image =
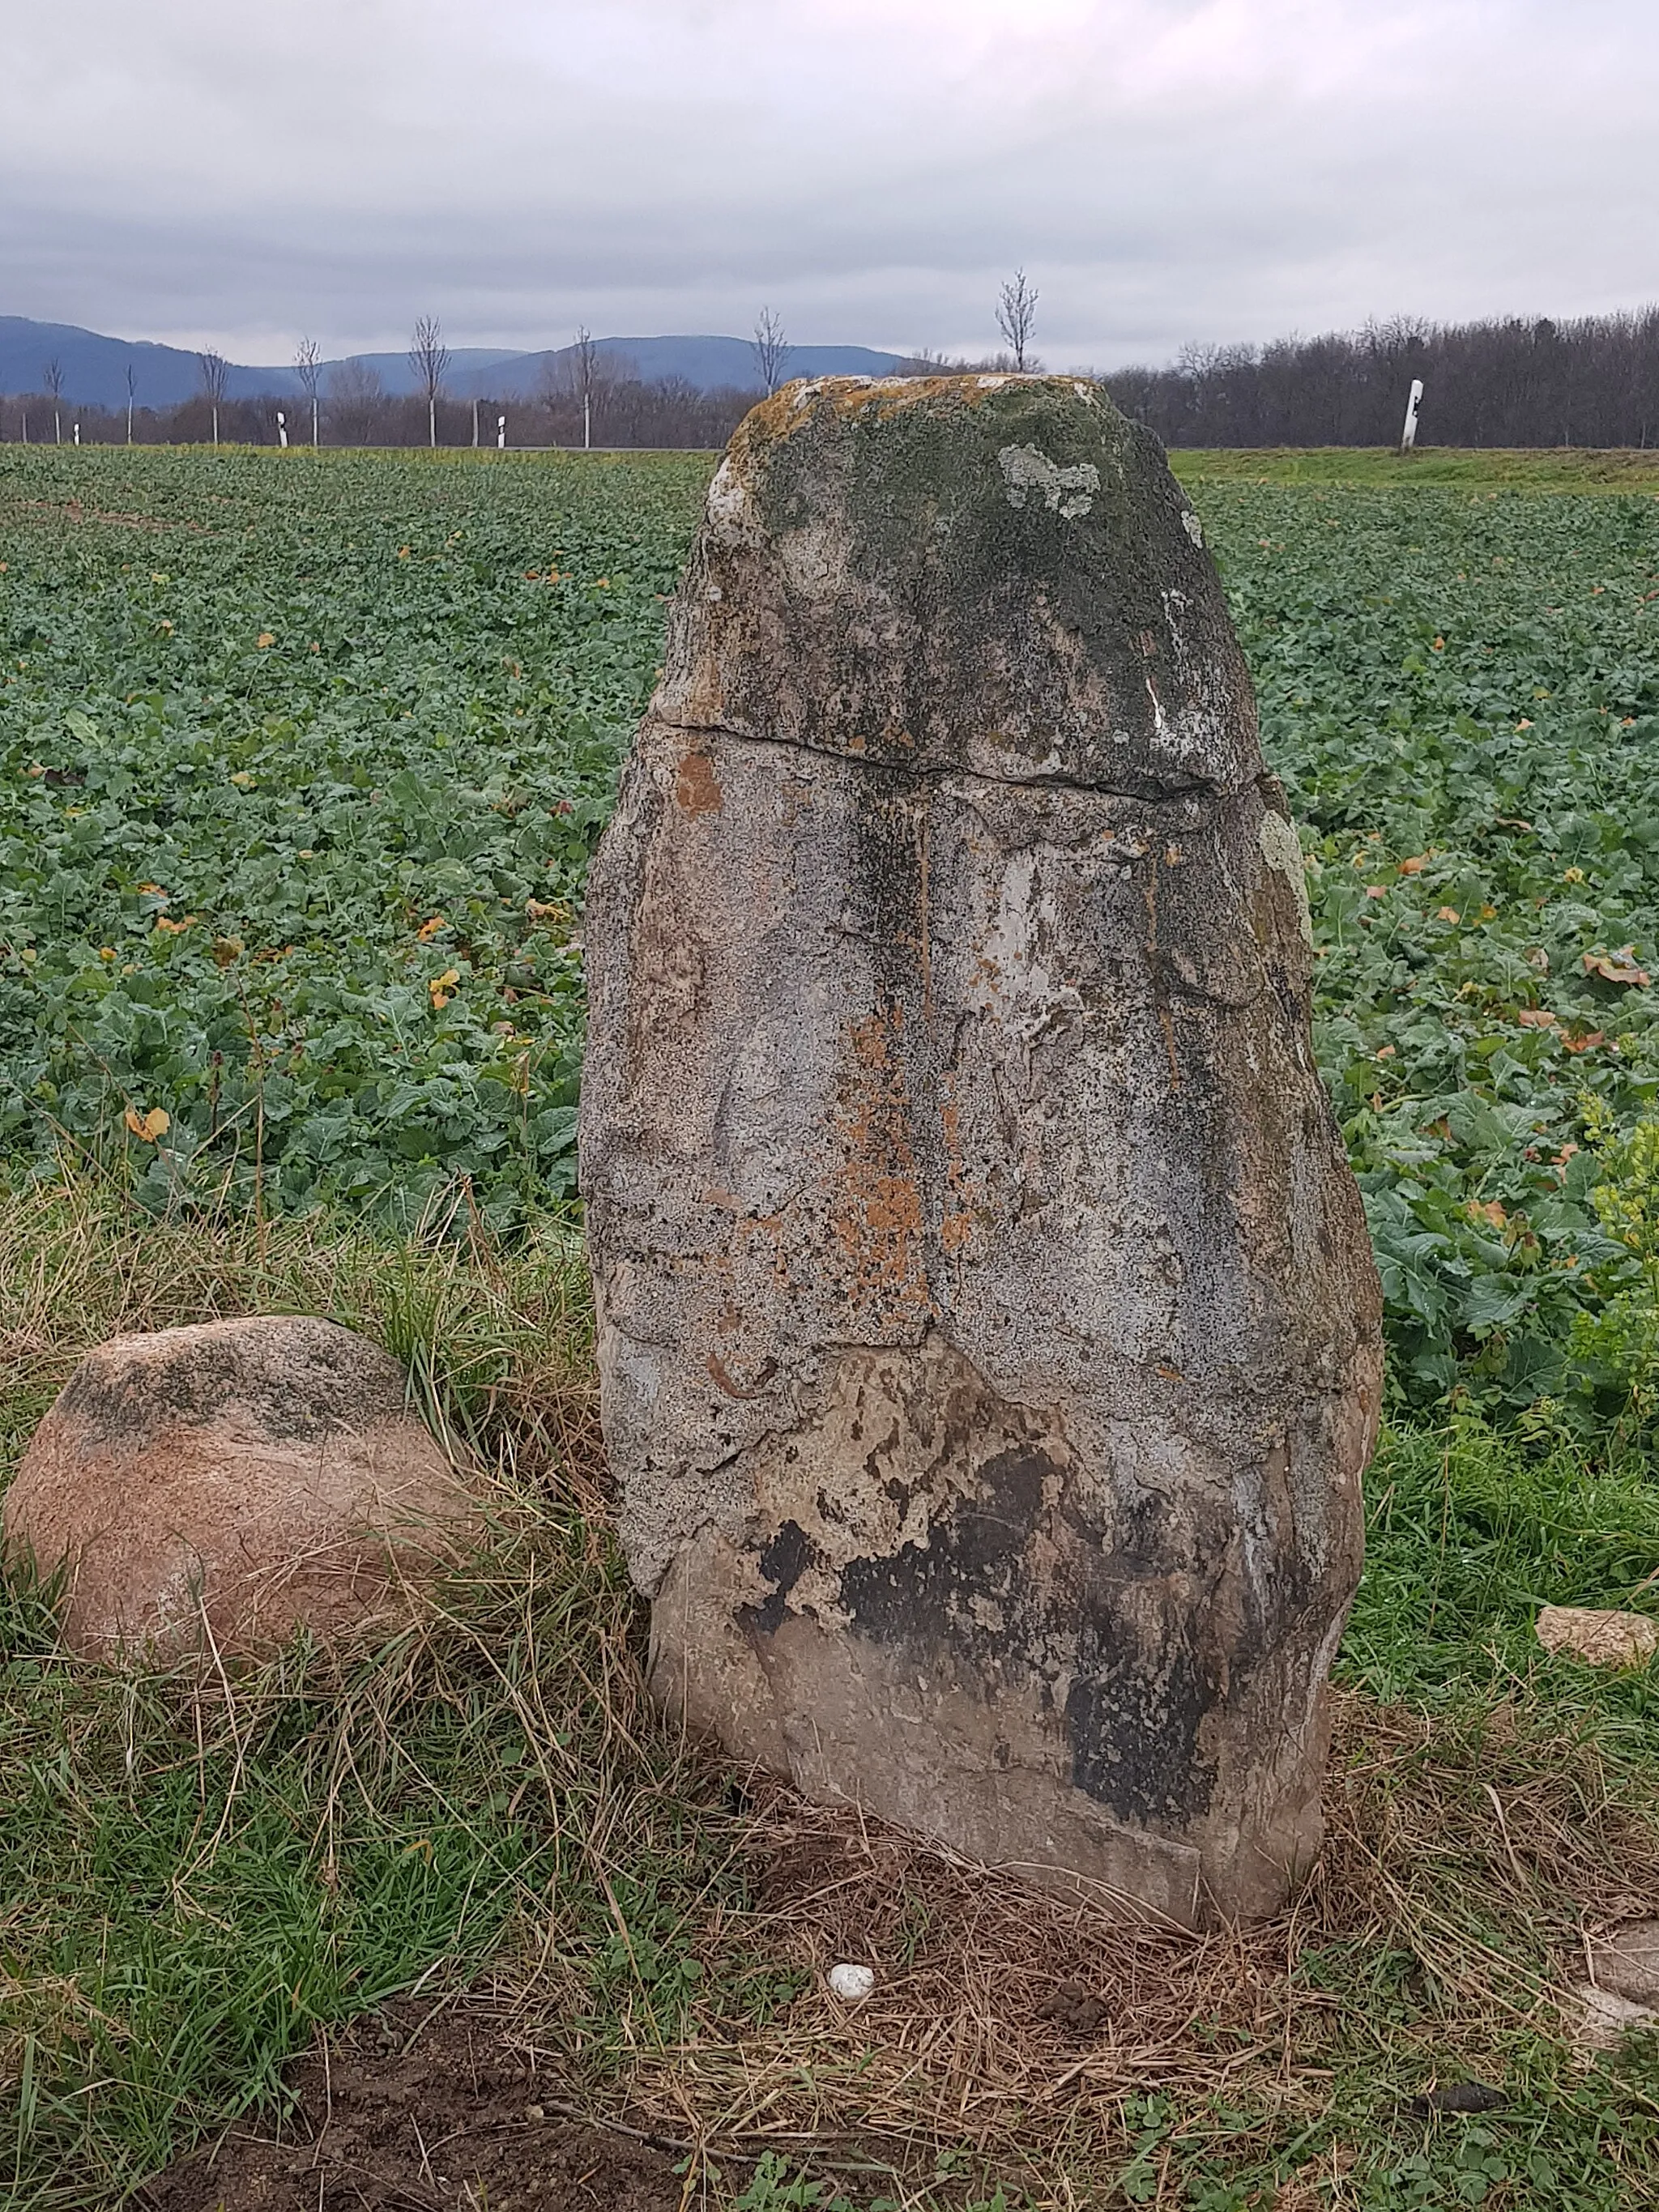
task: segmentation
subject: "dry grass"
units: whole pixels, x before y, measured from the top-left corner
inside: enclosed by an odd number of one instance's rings
[[[425,1413],[484,1480],[488,1527],[482,1546],[406,1628],[373,1648],[288,1649],[265,1666],[226,1672],[211,1655],[122,1677],[66,1654],[39,1598],[15,1572],[0,1593],[0,2199],[22,2206],[101,2203],[246,2097],[272,2094],[280,2066],[313,2031],[407,1984],[463,1984],[502,1948],[532,1957],[601,2021],[610,1996],[588,1986],[611,1929],[604,1893],[624,1869],[683,1916],[709,1863],[682,1841],[695,1773],[652,1721],[634,1648],[639,1607],[618,1569],[599,1491],[589,1304],[580,1249],[558,1225],[510,1255],[456,1219],[404,1246],[333,1221],[155,1220],[105,1187],[83,1182],[17,1191],[0,1211],[0,1486],[35,1422],[88,1346],[117,1334],[262,1311],[322,1313],[379,1340],[406,1361]]]
[[[1607,1776],[1594,1746],[1530,1731],[1511,1714],[1462,1729],[1340,1698],[1325,1856],[1291,1911],[1261,1927],[1203,1936],[1108,1923],[1092,1912],[757,1780],[743,1838],[754,1905],[711,1917],[700,1942],[711,1995],[681,2040],[635,2049],[627,2112],[634,2124],[678,2138],[716,2164],[767,2148],[793,2155],[873,2149],[912,2181],[968,2151],[975,2167],[1046,2209],[1088,2205],[1122,2172],[1151,2098],[1168,2107],[1158,2152],[1172,2172],[1222,2133],[1235,2160],[1334,2122],[1337,2139],[1359,2118],[1338,2076],[1369,2077],[1375,2125],[1422,2132],[1405,2107],[1437,2079],[1476,2078],[1517,2089],[1517,2069],[1555,2066],[1565,2078],[1585,1929],[1659,1910],[1659,1838],[1635,1789]],[[773,2026],[734,2034],[718,1994],[760,1955],[794,1972],[801,1992]],[[836,1960],[866,1960],[878,1971],[876,1994],[857,2007],[837,2002],[823,1978]],[[546,2052],[561,2044],[545,2027],[526,2039]],[[1146,2202],[1166,2200],[1152,2171]]]
[[[323,1312],[376,1336],[409,1361],[431,1416],[495,1478],[490,1543],[421,1625],[374,1655],[291,1652],[255,1676],[153,1676],[129,1695],[57,1656],[7,1747],[16,1772],[64,1753],[79,1802],[36,1813],[41,1893],[12,1888],[0,1917],[14,2084],[27,2051],[54,2054],[43,2158],[81,2157],[113,2179],[211,2120],[234,2087],[205,2046],[187,2100],[143,2077],[143,2025],[88,1954],[68,1960],[61,1916],[109,1910],[94,1887],[103,1843],[184,1765],[200,1777],[191,1823],[175,1836],[154,1815],[155,1857],[184,1929],[167,1960],[175,2028],[200,1978],[204,2022],[254,1999],[191,1932],[240,1911],[236,1888],[271,1833],[287,1838],[295,1923],[366,1863],[399,1866],[441,1831],[457,1851],[441,1940],[411,1949],[398,1929],[314,2020],[347,2017],[375,1974],[459,1995],[487,1957],[492,1996],[591,2111],[685,2150],[689,2203],[720,2203],[767,2152],[903,2205],[991,2196],[1052,2212],[1112,2203],[1364,2205],[1366,2164],[1425,2136],[1408,2101],[1439,2080],[1480,2078],[1589,2142],[1614,2193],[1533,2192],[1539,2205],[1659,2203],[1650,2173],[1659,2086],[1588,2066],[1568,2048],[1585,1936],[1616,1920],[1659,1913],[1659,1846],[1643,1770],[1605,1757],[1595,1732],[1517,1702],[1425,1717],[1341,1696],[1324,1859],[1292,1911],[1260,1929],[1203,1936],[1118,1924],[753,1777],[736,1798],[717,1763],[666,1735],[642,1694],[638,1617],[607,1534],[583,1270],[568,1237],[510,1256],[454,1220],[446,1236],[395,1248],[338,1224],[156,1222],[85,1186],[21,1192],[0,1213],[0,1408],[13,1450],[88,1345],[119,1331],[264,1310]],[[120,2068],[135,2076],[129,2112],[102,2089],[102,2147],[88,2151],[83,2085]],[[823,1972],[841,1959],[876,1966],[876,1994],[855,2008],[830,1996]],[[1255,2194],[1194,2197],[1194,2174],[1243,2172]],[[20,2204],[90,2203],[42,2179]],[[262,2058],[267,2093],[292,2037]]]
[[[0,1476],[9,1471],[28,1432],[86,1349],[114,1335],[261,1312],[318,1314],[367,1333],[409,1363],[432,1414],[466,1424],[477,1447],[526,1482],[557,1462],[579,1478],[601,1465],[586,1272],[578,1236],[556,1223],[544,1224],[540,1244],[509,1256],[459,1206],[408,1243],[392,1245],[362,1224],[314,1216],[258,1221],[246,1214],[158,1219],[101,1182],[72,1176],[62,1182],[27,1185],[0,1203]]]

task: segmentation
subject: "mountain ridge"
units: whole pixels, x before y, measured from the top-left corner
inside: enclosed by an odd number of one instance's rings
[[[127,403],[127,370],[133,370],[133,402],[139,407],[168,408],[201,393],[199,355],[150,341],[126,341],[76,325],[0,315],[0,393],[45,392],[48,364],[56,360],[63,372],[63,404],[122,409]],[[760,392],[763,384],[747,340],[706,334],[599,339],[593,343],[603,372],[617,378],[630,368],[646,381],[679,378],[700,392],[725,387]],[[568,381],[575,346],[516,351],[488,348],[453,348],[444,387],[453,398],[528,398],[550,380]],[[788,348],[783,375],[890,374],[904,356],[869,348],[842,345],[804,345]],[[304,390],[294,367],[229,362],[227,398],[301,400]],[[321,362],[323,393],[327,394],[331,374],[352,370],[375,374],[384,392],[398,397],[419,388],[404,354],[370,351]]]

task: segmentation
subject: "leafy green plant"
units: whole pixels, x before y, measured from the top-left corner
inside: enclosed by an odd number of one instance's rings
[[[1588,1434],[1607,1407],[1577,1401],[1572,1370],[1574,1315],[1599,1310],[1626,1257],[1599,1218],[1589,1194],[1601,1171],[1586,1150],[1586,1101],[1628,1129],[1659,1097],[1659,1042],[1651,989],[1659,836],[1650,765],[1659,728],[1659,505],[1649,495],[1548,494],[1414,481],[1399,489],[1213,480],[1200,471],[1192,487],[1218,556],[1257,689],[1265,749],[1302,825],[1316,953],[1316,1049],[1364,1194],[1383,1282],[1394,1403],[1425,1409],[1450,1397],[1513,1420],[1546,1401]]]
[[[54,1171],[59,1152],[121,1168],[151,1210],[236,1203],[270,1212],[343,1203],[407,1230],[477,1215],[496,1228],[571,1190],[583,1009],[577,915],[586,869],[659,653],[663,600],[678,571],[708,465],[677,456],[626,468],[560,461],[438,466],[343,453],[272,466],[270,456],[143,453],[80,471],[7,447],[0,471],[0,1145],[21,1170]]]
[[[732,2212],[855,2212],[855,2208],[845,2196],[829,2194],[830,2185],[811,2179],[804,2170],[797,2171],[778,2155],[769,2152],[761,2155],[751,2179],[741,2194],[732,2200]]]
[[[1645,1118],[1621,1134],[1602,1100],[1589,1097],[1583,1103],[1587,1144],[1601,1177],[1589,1189],[1590,1201],[1603,1231],[1628,1257],[1619,1286],[1598,1312],[1580,1312],[1573,1316],[1572,1348],[1582,1386],[1599,1395],[1617,1420],[1620,1441],[1649,1437],[1659,1412],[1659,1121]]]

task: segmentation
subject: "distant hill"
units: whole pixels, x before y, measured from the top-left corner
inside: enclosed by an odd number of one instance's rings
[[[763,386],[749,342],[711,334],[657,337],[612,337],[596,341],[596,349],[612,374],[636,374],[641,380],[653,382],[678,376],[701,392],[725,388],[759,391]],[[568,346],[504,359],[499,363],[453,373],[448,386],[459,397],[529,396],[550,379],[568,378],[575,348]],[[809,375],[888,374],[899,366],[903,356],[858,346],[803,345],[790,348],[782,368],[785,378]]]
[[[195,396],[202,387],[197,353],[149,342],[117,339],[77,327],[0,316],[0,392],[44,391],[46,364],[55,358],[63,368],[64,404],[98,404],[118,409],[127,402],[126,370],[130,364],[135,372],[135,398],[138,405],[167,408]],[[232,397],[297,395],[301,388],[292,367],[230,364],[227,392]],[[404,353],[356,356],[379,372],[386,392],[412,392],[416,384]],[[452,376],[474,372],[521,357],[500,349],[457,349]]]
[[[200,392],[199,359],[194,352],[143,341],[125,341],[75,326],[0,316],[0,392],[43,392],[47,364],[55,359],[63,369],[64,404],[125,405],[127,368],[132,368],[137,405],[166,409]],[[613,374],[632,371],[648,382],[678,376],[698,390],[761,388],[750,346],[740,338],[716,336],[603,338],[597,349]],[[574,347],[526,352],[478,348],[455,348],[445,386],[454,397],[522,398],[568,371]],[[891,373],[902,357],[860,346],[801,346],[792,349],[784,368],[786,376]],[[232,364],[227,383],[229,397],[296,396],[301,388],[291,366]],[[415,380],[403,352],[386,352],[346,357],[380,375],[383,389],[392,395],[414,391]],[[325,391],[328,370],[342,363],[324,363]]]

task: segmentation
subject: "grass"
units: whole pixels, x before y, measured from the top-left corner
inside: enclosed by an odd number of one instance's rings
[[[13,1583],[0,1611],[0,2076],[9,2091],[0,2137],[0,2194],[9,2206],[85,2205],[121,2192],[187,2139],[252,2104],[280,2099],[280,2066],[320,2028],[411,1985],[469,1978],[506,1945],[531,1959],[596,2061],[659,2000],[649,1988],[617,1996],[616,1883],[637,1900],[629,1938],[671,1948],[678,1920],[718,1887],[719,1829],[697,1826],[697,1776],[646,1718],[631,1649],[635,1613],[582,1471],[592,1463],[587,1313],[568,1234],[557,1224],[509,1259],[476,1239],[390,1247],[349,1224],[155,1223],[86,1185],[40,1188],[9,1206],[0,1225],[0,1362],[8,1462],[82,1350],[114,1332],[258,1310],[323,1312],[382,1340],[434,1386],[429,1410],[488,1468],[495,1504],[489,1547],[422,1623],[378,1650],[337,1656],[299,1648],[234,1682],[191,1668],[115,1679],[63,1653],[41,1594]]]
[[[1408,1700],[1424,1711],[1522,1700],[1534,1711],[1571,1719],[1591,1711],[1602,1742],[1622,1742],[1638,1763],[1659,1759],[1659,1686],[1646,1669],[1609,1677],[1546,1658],[1532,1625],[1540,1605],[1619,1607],[1659,1616],[1659,1494],[1647,1456],[1632,1453],[1610,1463],[1571,1444],[1538,1452],[1498,1440],[1480,1421],[1460,1419],[1441,1426],[1393,1430],[1372,1473],[1366,1573],[1342,1650],[1345,1678],[1382,1701]]]
[[[379,1212],[407,1230],[437,1197],[466,1189],[495,1221],[514,1219],[571,1183],[583,1010],[574,914],[622,751],[651,684],[663,617],[709,465],[669,455],[629,464],[548,457],[86,452],[0,447],[0,1147],[50,1167],[66,1140],[94,1160],[134,1165],[156,1206],[236,1198],[290,1211],[320,1203]],[[160,1112],[164,1146],[139,1133]]]
[[[637,1613],[610,1544],[596,1467],[586,1292],[567,1229],[555,1220],[510,1252],[483,1231],[400,1242],[337,1219],[155,1223],[106,1184],[65,1183],[17,1197],[0,1220],[0,1387],[8,1462],[84,1347],[118,1330],[255,1310],[322,1311],[386,1341],[430,1384],[429,1409],[493,1474],[492,1540],[432,1617],[381,1650],[336,1658],[300,1649],[231,1686],[188,1672],[115,1678],[64,1656],[40,1594],[13,1586],[0,1609],[0,2170],[19,2212],[112,2203],[178,2145],[280,2094],[281,2065],[316,2033],[411,1984],[440,1993],[483,1975],[592,2100],[684,2146],[702,2204],[809,2186],[858,2204],[1068,2208],[1096,2203],[1389,2205],[1462,2201],[1612,2208],[1659,2200],[1659,2073],[1642,2050],[1583,2064],[1567,2051],[1583,1933],[1659,1893],[1659,1727],[1648,1674],[1607,1678],[1536,1650],[1528,1624],[1538,1600],[1624,1602],[1659,1561],[1659,1508],[1638,1468],[1603,1468],[1566,1445],[1533,1454],[1470,1419],[1389,1436],[1372,1474],[1371,1566],[1346,1644],[1327,1858],[1291,1916],[1247,1935],[1201,1940],[1103,1927],[1070,1906],[720,1771],[661,1729],[641,1697]],[[1414,2119],[1408,2101],[1434,2081],[1474,2076],[1505,2089],[1509,2109],[1481,2119]],[[878,1996],[851,2014],[824,1995],[821,1969],[844,1955],[879,1965]],[[1067,1990],[1105,2008],[1087,2034],[1066,2024]]]
[[[1281,486],[1437,487],[1537,491],[1648,491],[1659,497],[1659,453],[1629,449],[1455,449],[1427,446],[1405,457],[1392,449],[1334,447],[1261,449],[1190,448],[1171,452],[1171,465],[1184,484],[1247,483]]]

